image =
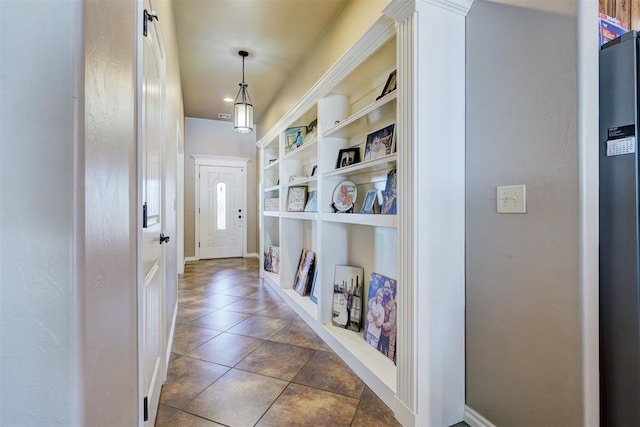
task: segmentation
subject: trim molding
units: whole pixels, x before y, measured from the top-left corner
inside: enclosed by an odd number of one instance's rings
[[[372,26],[352,47],[345,52],[342,56],[309,90],[296,105],[289,110],[256,144],[261,147],[273,141],[286,126],[310,108],[336,84],[346,77],[354,69],[381,46],[383,41],[387,40],[395,35],[395,22],[387,16],[382,16]]]
[[[174,307],[171,325],[170,330],[167,340],[166,356],[165,360],[166,364],[164,372],[163,384],[165,380],[166,381],[170,359],[173,341],[178,310],[178,303],[176,299],[176,303]]]
[[[471,427],[495,427],[495,425],[485,418],[480,414],[469,406],[465,405],[464,410],[464,421]]]
[[[464,16],[467,15],[475,0],[420,0],[425,2],[448,11]]]
[[[199,261],[199,258],[194,256],[189,256],[191,257],[185,257],[184,261],[185,265],[187,262],[192,262]]]
[[[258,253],[245,253],[244,257],[247,258],[255,258],[259,259],[260,257]]]

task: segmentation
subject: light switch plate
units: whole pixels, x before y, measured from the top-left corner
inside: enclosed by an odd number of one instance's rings
[[[501,186],[497,187],[497,213],[526,213],[526,184],[519,185]]]

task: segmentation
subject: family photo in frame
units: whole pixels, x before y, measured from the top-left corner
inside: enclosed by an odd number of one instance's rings
[[[336,165],[336,169],[353,165],[360,162],[360,151],[359,147],[350,148],[342,149],[339,151]]]
[[[373,160],[390,154],[395,151],[395,141],[394,134],[395,124],[390,125],[385,127],[367,135],[365,147],[364,161]]]
[[[367,309],[365,320],[365,341],[375,348],[387,357],[395,362],[396,351],[396,335],[397,327],[396,323],[397,313],[396,301],[397,285],[397,280],[375,273],[371,273],[369,287]]]

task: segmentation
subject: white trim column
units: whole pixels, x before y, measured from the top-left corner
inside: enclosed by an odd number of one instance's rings
[[[393,0],[382,12],[398,21],[397,44],[398,107],[397,112],[398,139],[399,289],[396,416],[403,425],[451,425],[462,421],[464,412],[465,342],[465,89],[465,17],[474,0]]]

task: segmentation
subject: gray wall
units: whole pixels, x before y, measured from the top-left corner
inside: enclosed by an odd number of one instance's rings
[[[466,274],[466,404],[497,425],[577,426],[582,424],[581,336],[579,283],[577,93],[577,20],[576,1],[556,2],[559,12],[553,13],[554,2],[518,1],[519,7],[476,0],[467,18],[467,45]],[[496,215],[496,185],[527,184],[527,215]],[[532,10],[543,2],[548,11]]]
[[[185,207],[184,211],[185,219],[185,257],[195,256],[195,160],[191,157],[195,154],[249,158],[247,177],[248,192],[247,197],[247,253],[257,253],[258,241],[258,229],[257,225],[258,203],[256,168],[256,132],[241,134],[234,131],[232,122],[221,121],[187,117],[185,121],[185,168],[184,172],[185,200]]]
[[[0,426],[77,425],[78,393],[75,370],[78,365],[75,339],[77,278],[75,270],[78,251],[74,220],[78,203],[74,199],[74,189],[79,177],[74,161],[77,111],[75,102],[81,94],[78,77],[80,73],[79,41],[82,29],[82,6],[80,1],[50,2],[31,2],[4,0],[0,2],[0,241]]]

